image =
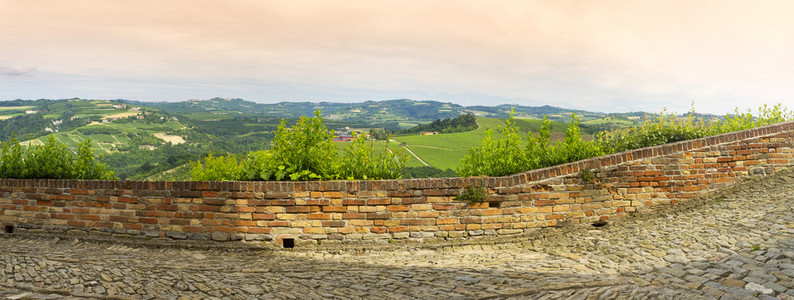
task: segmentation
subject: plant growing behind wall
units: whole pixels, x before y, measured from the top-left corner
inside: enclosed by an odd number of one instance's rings
[[[694,109],[684,117],[680,117],[665,110],[653,117],[647,118],[642,126],[623,129],[599,134],[597,138],[599,144],[606,153],[614,153],[668,143],[706,137],[731,132],[739,131],[788,121],[794,119],[794,112],[790,112],[780,104],[770,107],[766,105],[759,107],[755,116],[750,109],[743,113],[736,109],[734,113],[709,120],[695,117]]]
[[[550,123],[545,116],[540,129],[523,140],[514,121],[512,112],[504,125],[497,129],[502,136],[496,139],[492,131],[488,131],[480,146],[472,148],[469,153],[461,161],[457,170],[460,176],[503,176],[603,155],[674,142],[694,139],[743,130],[794,120],[794,112],[790,112],[780,104],[771,107],[765,105],[758,108],[757,115],[753,115],[751,110],[741,114],[737,109],[734,113],[708,120],[703,117],[696,117],[694,111],[683,117],[664,111],[651,118],[646,118],[642,126],[598,133],[596,141],[585,141],[581,139],[578,116],[572,114],[564,139],[556,144],[552,144]]]
[[[493,137],[493,131],[488,131],[480,146],[472,148],[469,154],[463,158],[458,169],[459,176],[477,176],[481,175],[496,176],[510,175],[529,170],[551,166],[601,155],[604,154],[598,144],[582,140],[579,128],[579,117],[573,114],[564,138],[560,143],[553,144],[551,140],[551,122],[545,117],[540,128],[533,134],[529,134],[526,139],[522,138],[511,111],[510,116],[503,125],[498,128],[501,137],[497,139]]]
[[[343,178],[350,180],[363,179],[400,179],[402,170],[408,157],[402,150],[376,149],[374,141],[367,142],[366,136],[359,136],[340,155],[332,142],[333,134],[324,126],[320,111],[316,111],[313,118],[301,117],[296,125],[288,128],[284,119],[279,127],[270,150],[249,152],[241,161],[234,155],[219,157],[208,156],[203,164],[199,162],[192,163],[191,173],[194,180],[309,180],[331,180]]]
[[[375,149],[375,141],[369,140],[363,135],[358,135],[354,141],[344,151],[339,169],[341,176],[349,180],[362,179],[379,179],[400,178],[403,169],[408,158],[402,149],[395,151],[388,149],[388,138],[383,150]]]
[[[0,178],[56,179],[74,179],[105,180],[116,179],[114,172],[107,169],[107,165],[96,158],[91,150],[91,140],[87,139],[79,143],[76,154],[72,152],[63,144],[50,135],[45,143],[41,144],[23,147],[15,135],[10,141],[2,143],[2,153],[0,153]]]

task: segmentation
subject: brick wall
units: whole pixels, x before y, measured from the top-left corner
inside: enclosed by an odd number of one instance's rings
[[[0,219],[5,229],[90,234],[119,234],[153,238],[273,241],[280,244],[285,238],[301,242],[320,240],[339,240],[350,241],[400,239],[457,238],[484,235],[506,235],[523,233],[534,228],[554,226],[559,222],[588,223],[607,220],[660,205],[670,205],[731,184],[743,176],[768,174],[793,164],[794,123],[789,122],[741,132],[641,149],[503,177],[311,182],[156,182],[134,181],[32,180],[0,179]],[[454,199],[465,187],[484,186],[488,192],[487,202],[471,205]],[[591,182],[583,181],[580,170],[592,170],[596,178]]]

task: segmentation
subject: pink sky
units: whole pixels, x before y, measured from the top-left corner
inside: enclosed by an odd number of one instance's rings
[[[259,102],[302,101],[331,101],[352,102],[401,98],[446,101],[467,105],[480,104],[549,105],[608,112],[672,110],[685,113],[693,100],[698,111],[720,113],[780,102],[794,107],[794,1],[292,1],[242,1],[0,0],[0,100],[75,97],[105,99],[121,98],[148,101],[180,101],[194,98],[237,97]]]

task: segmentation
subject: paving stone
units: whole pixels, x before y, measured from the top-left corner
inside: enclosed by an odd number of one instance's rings
[[[750,291],[757,292],[764,294],[771,294],[775,292],[774,290],[763,285],[752,282],[749,282],[744,288]]]

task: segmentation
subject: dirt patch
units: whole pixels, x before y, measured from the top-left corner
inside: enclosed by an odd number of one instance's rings
[[[163,140],[167,142],[170,142],[174,145],[180,144],[185,142],[185,141],[181,136],[173,135],[168,135],[164,133],[155,133],[154,136]]]
[[[17,110],[30,109],[36,107],[34,106],[2,106],[4,107],[0,107],[0,110]]]
[[[126,113],[122,113],[111,115],[106,116],[103,118],[108,119],[119,119],[137,115],[141,113],[139,112],[124,112]]]

